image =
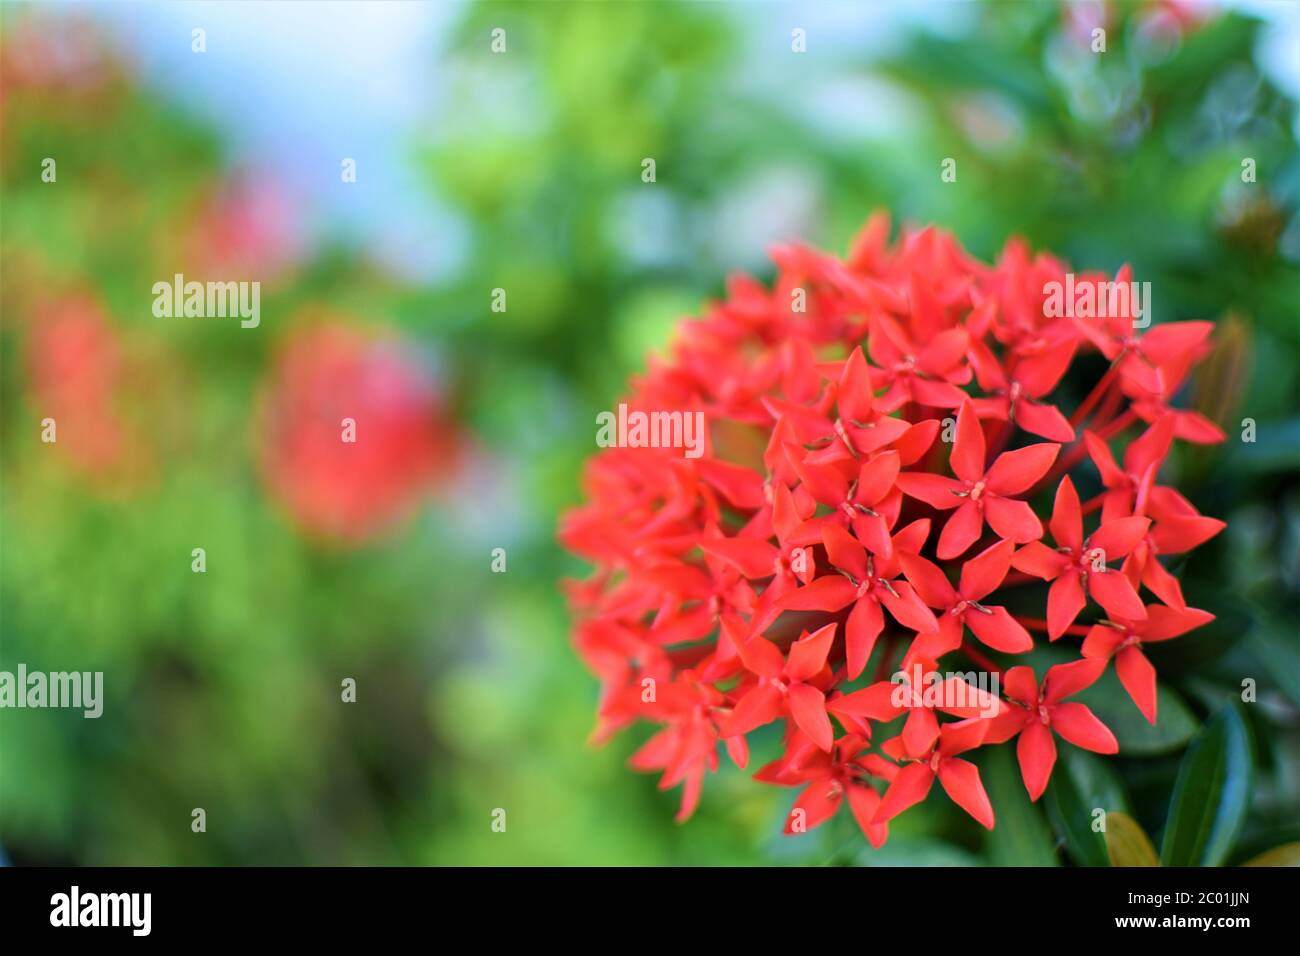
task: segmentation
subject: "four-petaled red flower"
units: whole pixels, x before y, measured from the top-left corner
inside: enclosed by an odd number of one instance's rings
[[[1017,754],[1025,785],[1032,800],[1037,800],[1046,788],[1056,759],[1056,748],[1053,732],[1077,746],[1097,753],[1112,754],[1119,750],[1116,738],[1085,704],[1063,700],[1091,685],[1104,673],[1105,661],[1085,658],[1049,668],[1040,688],[1032,668],[1022,665],[1009,669],[1006,674],[1004,688],[1010,703],[1004,713],[993,719],[986,739],[990,742],[1003,742],[1018,734]]]
[[[1155,669],[1141,650],[1143,644],[1170,640],[1214,620],[1214,614],[1194,608],[1177,609],[1160,605],[1148,605],[1146,619],[1136,621],[1104,621],[1090,628],[1081,649],[1085,658],[1107,660],[1114,658],[1117,676],[1137,707],[1151,724],[1155,725],[1157,714],[1157,686]]]
[[[992,807],[975,765],[955,755],[980,747],[990,728],[990,722],[979,718],[968,719],[944,725],[930,748],[920,753],[908,750],[902,738],[893,738],[882,745],[883,751],[900,761],[908,761],[891,782],[874,817],[874,822],[885,822],[926,798],[936,777],[950,798],[987,829],[993,829],[995,821]]]
[[[957,479],[926,473],[908,472],[898,475],[897,484],[904,494],[920,499],[940,510],[957,509],[945,525],[938,542],[937,556],[945,560],[958,557],[979,539],[986,521],[998,536],[1018,544],[1034,541],[1042,534],[1042,525],[1029,504],[1011,496],[1025,493],[1047,473],[1056,459],[1060,446],[1055,443],[1039,443],[1002,454],[987,467],[985,436],[973,406],[968,400],[957,416],[950,466]]]
[[[1129,554],[1144,537],[1151,519],[1139,516],[1111,519],[1084,539],[1081,504],[1071,481],[1067,475],[1058,486],[1050,528],[1058,547],[1054,550],[1037,541],[1029,543],[1012,557],[1012,565],[1021,571],[1053,582],[1048,594],[1047,617],[1050,640],[1057,640],[1074,621],[1086,605],[1085,591],[1113,616],[1143,619],[1147,612],[1128,578],[1110,563]]]

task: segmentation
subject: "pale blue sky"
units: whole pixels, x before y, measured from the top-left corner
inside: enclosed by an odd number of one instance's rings
[[[217,124],[237,161],[269,170],[303,198],[306,206],[407,274],[432,278],[456,267],[460,225],[454,216],[440,209],[409,161],[413,142],[433,129],[442,104],[437,58],[440,40],[461,10],[458,2],[315,2],[123,2],[90,6],[140,65],[147,80]],[[767,83],[782,83],[762,38],[773,29],[787,35],[791,24],[807,28],[810,46],[835,55],[886,50],[902,29],[918,21],[933,29],[956,29],[971,10],[960,1],[928,3],[838,2],[740,2],[727,5],[751,32],[751,54]],[[1246,0],[1235,5],[1257,11],[1275,24],[1259,55],[1264,67],[1285,87],[1300,96],[1300,4],[1292,0]],[[344,186],[338,172],[343,156],[358,160],[358,183]],[[198,25],[207,30],[207,53],[200,57],[191,51],[191,30]],[[888,123],[889,111],[882,102],[881,109],[861,111],[863,120]]]

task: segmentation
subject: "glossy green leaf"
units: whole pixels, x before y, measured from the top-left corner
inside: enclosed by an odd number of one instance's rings
[[[985,835],[986,851],[994,865],[1011,866],[1059,866],[1055,838],[1039,807],[1029,800],[1012,746],[988,748],[980,757],[981,777],[995,814],[995,828]]]
[[[1252,763],[1249,733],[1242,717],[1234,705],[1227,705],[1219,711],[1192,742],[1182,762],[1174,789],[1161,851],[1161,860],[1165,865],[1198,866],[1221,865],[1228,854],[1248,811],[1251,787]]]
[[[1119,780],[1105,762],[1084,751],[1062,744],[1055,769],[1043,798],[1048,817],[1055,831],[1064,841],[1071,857],[1077,864],[1087,866],[1110,866],[1103,829],[1106,812],[1128,810],[1127,799]]]

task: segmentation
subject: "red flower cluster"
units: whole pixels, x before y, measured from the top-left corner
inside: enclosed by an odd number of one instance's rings
[[[707,437],[699,458],[673,448],[607,447],[587,464],[586,503],[565,515],[559,535],[566,547],[598,565],[593,578],[569,584],[577,650],[602,683],[597,740],[642,718],[662,727],[630,760],[634,769],[661,772],[661,788],[684,785],[679,820],[691,815],[722,748],[739,767],[747,766],[749,732],[783,720],[784,752],[754,775],[767,783],[803,787],[786,831],[815,827],[846,801],[869,842],[881,845],[891,818],[926,797],[936,779],[953,800],[987,828],[995,819],[969,750],[1015,739],[1025,784],[1034,800],[1045,790],[1055,759],[1055,735],[1094,752],[1116,753],[1116,738],[1084,704],[1068,699],[1095,682],[1113,659],[1118,677],[1148,721],[1156,720],[1155,675],[1141,645],[1178,636],[1213,617],[1187,605],[1178,583],[1159,559],[1196,547],[1223,528],[1157,479],[1174,439],[1212,443],[1225,437],[1207,418],[1169,404],[1209,346],[1210,322],[1169,323],[1144,330],[1120,307],[1095,317],[1045,308],[1048,284],[1065,282],[1066,266],[1012,241],[992,267],[977,261],[941,230],[907,231],[891,246],[887,218],[871,219],[845,261],[801,247],[778,248],[775,288],[739,277],[705,318],[684,324],[671,356],[633,384],[630,408],[704,414]],[[1042,641],[1083,636],[1080,659],[1049,668],[1042,680],[1023,664],[1002,672],[981,646],[1012,656],[1032,649]],[[1051,399],[1076,356],[1091,350],[1110,360],[1109,370],[1068,418]],[[1005,608],[1008,589],[1050,580],[1044,618],[1016,617]],[[939,668],[961,656],[1001,678],[997,696]],[[1088,456],[1100,474],[1102,493],[1082,503],[1068,474]],[[1129,275],[1123,269],[1113,285],[1101,274],[1073,278],[1099,304]],[[1045,527],[1029,502],[1053,490],[1056,502]],[[1133,435],[1119,461],[1111,446]]]
[[[61,451],[69,466],[98,490],[113,496],[131,489],[150,471],[153,450],[146,430],[126,412],[131,405],[140,405],[140,376],[155,376],[158,369],[142,365],[141,357],[127,348],[99,298],[87,293],[72,292],[41,301],[34,310],[26,350],[29,401],[54,448]]]
[[[393,527],[417,508],[422,498],[455,470],[462,442],[447,418],[432,374],[404,355],[398,342],[372,336],[342,321],[331,319],[303,327],[287,337],[262,392],[256,434],[261,472],[266,485],[297,525],[316,537],[358,544]]]

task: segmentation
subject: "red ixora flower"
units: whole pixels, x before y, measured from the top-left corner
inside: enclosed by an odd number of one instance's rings
[[[1049,668],[1040,688],[1032,668],[1023,665],[1008,669],[1005,679],[1005,692],[1010,702],[1008,708],[995,719],[985,739],[991,742],[1001,742],[1018,735],[1017,753],[1024,782],[1032,800],[1037,800],[1047,786],[1056,758],[1056,749],[1053,732],[1079,747],[1098,753],[1111,754],[1119,752],[1118,743],[1111,732],[1085,704],[1062,700],[1091,686],[1104,672],[1106,662],[1091,657]]]
[[[262,390],[255,436],[263,480],[274,498],[300,528],[315,538],[356,544],[384,532],[414,511],[422,498],[455,469],[461,442],[445,416],[433,376],[402,350],[400,341],[366,332],[339,319],[329,318],[294,330],[283,343]]]
[[[32,312],[26,349],[27,397],[48,448],[98,492],[111,497],[135,492],[155,470],[155,439],[160,429],[157,413],[150,408],[165,390],[164,357],[152,356],[132,347],[98,298],[88,293],[68,293],[40,302]],[[166,402],[175,401],[174,394],[161,395]]]
[[[735,768],[747,768],[751,746],[772,752],[754,779],[799,790],[785,832],[815,828],[846,805],[869,843],[881,845],[890,819],[927,797],[934,783],[985,828],[996,821],[975,765],[962,754],[1015,739],[1027,790],[1037,799],[1055,763],[1055,735],[1099,753],[1116,753],[1116,738],[1086,706],[1068,698],[1098,680],[1111,665],[1147,719],[1155,720],[1155,673],[1140,647],[1202,626],[1211,616],[1186,605],[1181,586],[1161,557],[1194,549],[1223,528],[1176,491],[1169,450],[1178,442],[1222,440],[1213,423],[1171,403],[1207,348],[1208,323],[1173,323],[1145,329],[1122,317],[1057,316],[1046,305],[1049,285],[1060,286],[1068,267],[1013,240],[994,265],[977,262],[943,231],[906,229],[891,245],[889,220],[879,214],[868,223],[843,261],[804,247],[780,247],[773,289],[740,277],[703,318],[683,323],[668,358],[655,361],[625,399],[632,409],[702,416],[705,434],[693,447],[604,447],[586,465],[583,503],[564,515],[558,537],[567,548],[597,565],[591,579],[567,584],[578,652],[602,684],[597,741],[639,720],[660,728],[631,760],[634,769],[661,772],[660,787],[683,786],[679,820],[691,816],[724,751]],[[1083,401],[1063,410],[1056,395],[1077,356],[1092,352],[1112,363]],[[1073,647],[1077,659],[1049,668],[1041,685],[1024,659],[1050,640]],[[1101,490],[1086,503],[1078,499],[1075,478]],[[973,666],[1000,683],[968,682]],[[1012,614],[1036,601],[1042,618]],[[1041,516],[1055,491],[1047,530]]]

